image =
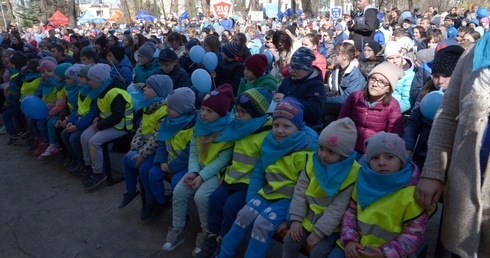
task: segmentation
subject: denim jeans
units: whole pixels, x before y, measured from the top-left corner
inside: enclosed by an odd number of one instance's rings
[[[56,130],[55,126],[57,121],[57,116],[54,116],[50,118],[47,123],[47,129],[49,141],[50,144],[56,144],[57,142],[57,137]]]
[[[2,116],[2,120],[7,132],[10,136],[14,136],[17,132],[15,124],[15,121],[16,117],[20,116],[20,106],[16,105],[15,105],[3,111]]]
[[[168,173],[161,170],[159,165],[155,165],[149,170],[149,175],[151,191],[154,197],[158,203],[163,204],[165,201],[165,194],[164,179]],[[172,192],[175,188],[177,184],[186,173],[187,173],[187,169],[186,169],[172,174],[172,178],[170,184],[171,184]]]
[[[61,134],[63,142],[64,142],[67,148],[68,152],[70,156],[76,159],[76,160],[79,164],[83,164],[84,163],[83,158],[83,152],[82,147],[80,141],[81,135],[83,132],[82,130],[78,130],[72,133],[67,132],[67,131],[68,130],[64,129]]]
[[[154,200],[150,185],[149,178],[149,172],[152,166],[153,166],[154,154],[149,156],[143,160],[138,169],[136,167],[136,159],[132,159],[139,153],[135,150],[131,150],[123,157],[123,163],[124,173],[125,177],[126,191],[130,193],[136,193],[137,176],[139,175],[145,191],[146,200],[146,204],[150,205],[154,204]]]

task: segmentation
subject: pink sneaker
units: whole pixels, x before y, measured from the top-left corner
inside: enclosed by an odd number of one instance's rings
[[[47,159],[52,156],[57,154],[58,152],[59,154],[59,148],[55,145],[49,145],[49,146],[42,154],[38,156],[37,160],[42,161]]]

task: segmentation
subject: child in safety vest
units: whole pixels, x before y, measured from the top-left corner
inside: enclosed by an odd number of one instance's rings
[[[186,216],[189,199],[194,193],[194,199],[198,210],[201,226],[203,231],[197,235],[196,244],[193,254],[198,253],[201,244],[204,240],[206,231],[208,231],[209,197],[218,186],[219,178],[219,172],[227,165],[231,158],[233,150],[233,142],[226,142],[220,141],[220,135],[232,118],[231,114],[228,112],[233,95],[232,85],[224,84],[206,95],[202,101],[201,112],[197,119],[193,137],[191,139],[189,156],[188,171],[178,183],[173,192],[173,215],[172,226],[169,228],[166,241],[162,248],[165,251],[172,251],[183,242],[183,232],[186,222]]]
[[[167,96],[173,89],[173,84],[171,78],[165,75],[152,75],[146,81],[146,85],[144,88],[144,99],[141,104],[143,112],[141,124],[132,139],[130,151],[123,157],[123,165],[125,178],[126,190],[124,197],[119,206],[120,209],[126,206],[139,194],[136,187],[138,174],[145,190],[147,198],[140,215],[140,220],[146,220],[150,218],[153,210],[153,198],[150,190],[149,175],[149,171],[153,165],[155,154],[158,144],[157,138],[158,128],[167,114],[167,106],[165,100]]]
[[[96,64],[88,71],[87,76],[92,90],[87,96],[93,100],[96,100],[97,105],[100,112],[98,117],[94,118],[92,125],[87,128],[81,135],[81,142],[85,164],[84,169],[84,176],[82,181],[86,190],[92,189],[101,183],[106,180],[107,176],[103,170],[103,154],[102,145],[106,142],[119,138],[129,133],[133,126],[133,106],[131,96],[123,89],[126,85],[121,81],[122,85],[115,85],[116,81],[110,77],[111,67],[106,64]]]
[[[235,118],[226,128],[221,137],[221,141],[235,141],[231,166],[227,168],[221,184],[211,195],[209,201],[209,214],[208,225],[209,231],[207,232],[205,240],[201,247],[201,251],[195,256],[198,258],[205,258],[212,257],[217,249],[222,236],[226,235],[232,226],[237,214],[243,207],[246,203],[246,197],[251,175],[257,161],[260,156],[260,148],[265,137],[270,131],[272,127],[272,121],[267,113],[266,113],[272,100],[272,91],[265,89],[258,88],[256,89],[250,89],[242,93],[236,100],[235,112]]]
[[[74,105],[68,118],[65,129],[61,132],[61,137],[68,151],[68,159],[64,166],[66,170],[72,172],[77,175],[81,176],[83,172],[83,168],[84,164],[82,147],[80,141],[82,132],[89,127],[94,119],[98,116],[99,112],[96,101],[94,101],[87,95],[93,90],[88,83],[87,74],[90,68],[95,65],[91,64],[89,65],[83,65],[78,72],[74,67],[78,65],[71,66],[65,73],[70,73],[67,77],[67,86],[70,82],[68,80],[77,78],[77,83],[79,89],[76,100],[76,105]],[[67,87],[68,99],[68,103],[73,102],[70,98],[72,98],[70,86]]]
[[[273,113],[273,130],[266,135],[261,147],[261,155],[255,166],[251,176],[246,198],[247,203],[239,212],[236,219],[229,232],[224,236],[218,257],[235,257],[237,249],[252,226],[252,231],[245,257],[265,257],[272,238],[279,226],[285,221],[295,185],[300,173],[305,167],[309,156],[313,155],[313,151],[317,148],[318,138],[317,133],[305,125],[303,119],[303,107],[296,99],[288,97],[277,105]]]
[[[335,246],[335,241],[339,238],[340,222],[349,201],[357,176],[360,165],[355,161],[356,155],[354,149],[357,138],[355,123],[349,118],[343,118],[333,122],[322,131],[319,137],[319,148],[314,155],[309,156],[305,170],[301,173],[295,188],[289,211],[291,223],[290,229],[284,238],[283,251],[283,257],[298,257],[299,251],[306,242],[311,257],[326,257]]]
[[[338,246],[332,251],[329,257],[340,257],[345,255],[352,257],[406,257],[417,249],[423,241],[429,217],[429,213],[417,203],[414,196],[415,188],[420,176],[419,168],[408,158],[404,141],[397,134],[381,132],[372,136],[365,141],[367,160],[359,170],[356,184],[352,193],[350,202],[342,218],[340,238],[337,242]]]
[[[196,111],[194,107],[195,99],[195,93],[189,87],[182,87],[175,90],[168,95],[166,100],[167,104],[167,115],[160,126],[157,138],[158,142],[158,146],[155,154],[154,165],[149,172],[150,187],[152,196],[148,195],[149,191],[144,192],[148,194],[146,198],[147,202],[153,203],[153,211],[149,221],[156,221],[165,209],[171,207],[171,203],[166,201],[164,181],[165,177],[170,177],[171,190],[175,189],[176,185],[187,172],[189,156],[189,146],[193,133],[196,120]]]

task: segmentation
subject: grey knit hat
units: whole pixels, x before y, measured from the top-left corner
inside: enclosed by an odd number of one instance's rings
[[[156,50],[156,48],[154,44],[150,42],[148,42],[144,44],[137,50],[138,55],[147,58],[148,60],[152,60],[153,58],[153,56]]]
[[[408,155],[406,151],[405,141],[398,135],[393,133],[388,133],[383,131],[369,137],[365,142],[366,152],[366,157],[368,162],[375,156],[382,153],[388,153],[392,154],[396,156],[400,159],[404,167],[408,161]]]
[[[159,97],[163,97],[166,98],[168,94],[172,91],[173,87],[173,83],[170,77],[166,75],[160,74],[156,74],[158,75],[153,75],[149,77],[146,81],[154,90],[157,94]]]
[[[76,81],[78,81],[78,77],[80,70],[85,66],[82,64],[75,64],[71,66],[64,72],[66,78],[70,78]]]
[[[190,110],[194,110],[195,98],[195,93],[190,88],[186,87],[182,87],[177,89],[168,94],[166,101],[167,101],[167,105],[176,111],[181,114],[183,114]]]
[[[313,52],[313,51],[306,47],[299,47],[293,54],[291,58],[290,64],[291,68],[304,70],[311,71],[313,70],[313,62],[316,58]]]
[[[354,151],[355,146],[357,139],[357,132],[356,127],[353,121],[350,118],[346,117],[345,118],[339,119],[331,123],[326,127],[322,131],[319,137],[319,144],[328,148],[334,152],[345,157],[349,157]]]
[[[431,62],[434,58],[435,53],[435,49],[431,48],[427,48],[429,49],[424,49],[417,52],[416,57],[417,60],[419,64],[428,63],[426,62]]]
[[[90,80],[97,82],[102,83],[110,79],[111,68],[109,65],[100,63],[95,65],[88,71],[87,76]]]
[[[89,70],[95,65],[93,64],[90,64],[86,65],[81,68],[79,72],[79,76],[84,78],[88,78],[88,74],[87,76]]]

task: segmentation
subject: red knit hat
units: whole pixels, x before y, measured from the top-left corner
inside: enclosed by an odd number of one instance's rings
[[[245,60],[245,67],[249,70],[257,77],[259,77],[263,75],[267,67],[268,62],[267,57],[263,54],[256,54],[249,57]]]
[[[225,83],[217,88],[217,89],[212,91],[205,96],[203,100],[201,105],[210,108],[222,117],[225,116],[229,109],[233,95],[233,89],[231,85]]]

